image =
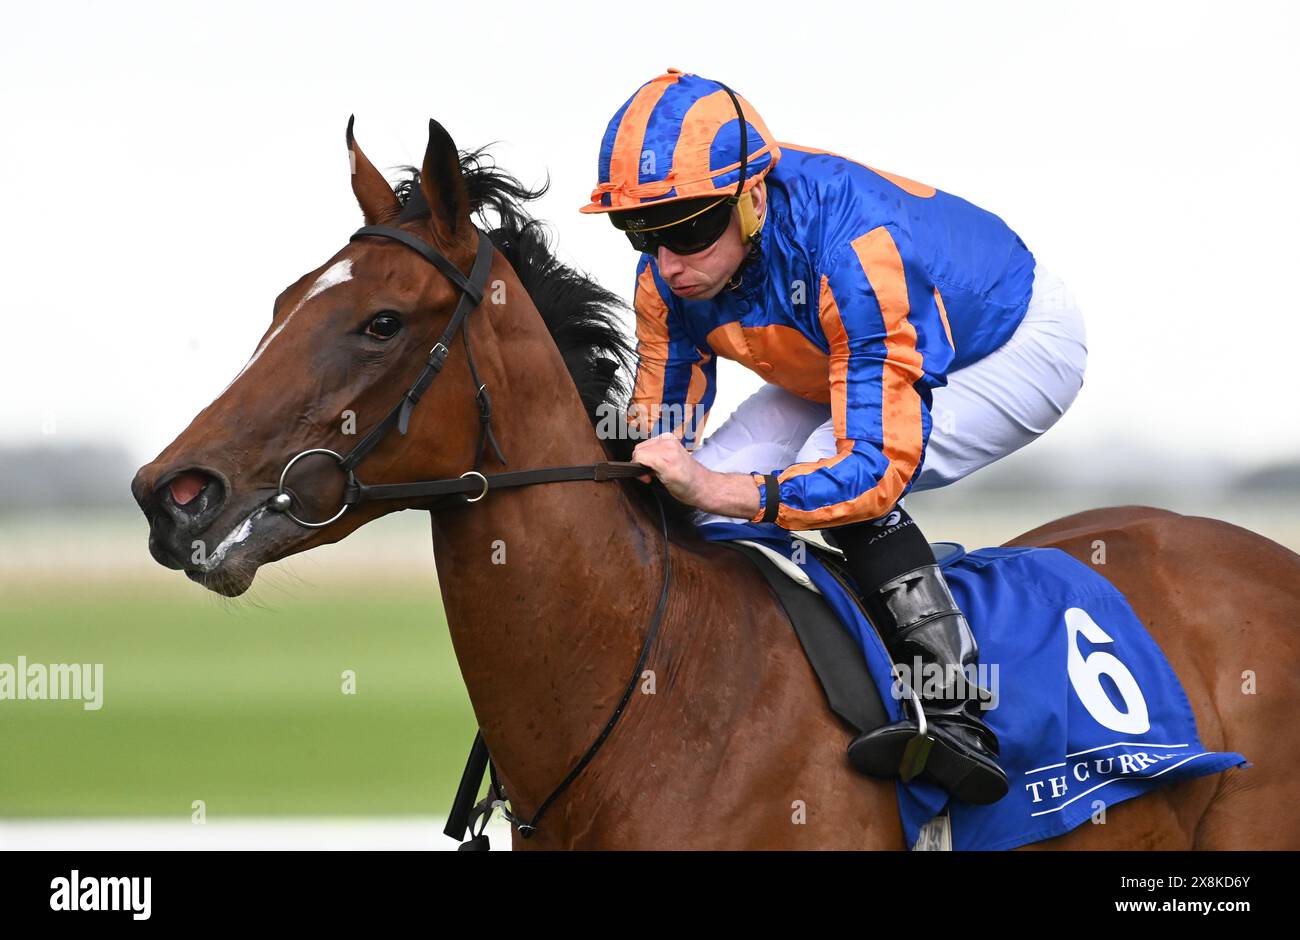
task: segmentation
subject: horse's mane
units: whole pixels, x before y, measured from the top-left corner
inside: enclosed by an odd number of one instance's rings
[[[635,350],[619,319],[629,311],[625,302],[585,273],[558,260],[547,225],[529,214],[523,204],[540,198],[549,188],[549,180],[532,190],[495,164],[483,147],[460,154],[461,169],[476,220],[514,269],[544,321],[571,375],[593,427],[603,416],[625,414],[636,363]],[[395,189],[403,208],[402,220],[427,216],[429,212],[419,185],[419,169],[407,165]],[[656,484],[676,530],[694,533],[689,507],[676,500]],[[629,461],[636,441],[622,436],[600,440],[610,460]],[[633,491],[646,492],[646,488],[637,484]]]

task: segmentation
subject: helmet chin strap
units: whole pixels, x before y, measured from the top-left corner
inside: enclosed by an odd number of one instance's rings
[[[729,97],[737,115],[740,139],[740,162],[736,189],[730,200],[734,206],[738,206],[740,200],[743,196],[748,167],[748,144],[747,121],[738,98],[732,89],[720,81],[719,84]],[[749,250],[726,283],[725,289],[734,291],[740,287],[743,281],[743,272],[746,265],[757,256],[760,249],[761,233],[767,214],[765,206],[764,214],[756,229],[749,238]]]
[[[736,290],[742,285],[744,272],[747,266],[757,258],[761,251],[761,237],[768,215],[768,210],[766,205],[757,228],[751,236],[748,245],[748,251],[724,286],[725,290],[732,291]]]

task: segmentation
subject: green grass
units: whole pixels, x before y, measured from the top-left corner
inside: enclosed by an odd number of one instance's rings
[[[188,817],[194,800],[204,800],[208,814],[443,814],[450,804],[475,724],[452,651],[435,586],[380,588],[301,588],[267,606],[223,603],[194,586],[59,585],[6,588],[0,593],[0,662],[16,664],[18,655],[39,663],[104,663],[104,704],[100,711],[86,711],[80,702],[0,700],[0,817],[151,815]],[[355,669],[357,694],[342,694],[342,672]]]

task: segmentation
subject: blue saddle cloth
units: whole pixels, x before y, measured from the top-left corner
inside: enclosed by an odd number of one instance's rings
[[[898,800],[909,847],[915,845],[922,827],[948,806],[953,850],[1008,849],[1065,834],[1090,818],[1095,812],[1169,783],[1250,764],[1242,754],[1205,751],[1199,740],[1194,716],[1178,677],[1121,592],[1096,571],[1056,548],[984,548],[968,553],[959,546],[940,563],[954,596],[969,621],[980,648],[980,686],[994,693],[983,717],[1000,739],[1000,763],[1010,779],[1010,792],[995,805],[975,806],[951,800],[944,789],[927,782],[898,783]],[[889,657],[880,638],[841,583],[823,567],[813,552],[803,549],[801,565],[860,644],[891,721],[905,717]],[[719,541],[745,539],[759,542],[790,558],[796,547],[789,533],[773,525],[716,523],[698,527],[703,538]]]

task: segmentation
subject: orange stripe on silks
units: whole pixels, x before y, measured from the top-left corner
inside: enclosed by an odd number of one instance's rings
[[[929,198],[934,196],[938,190],[933,186],[915,181],[908,178],[863,164],[868,169],[889,181],[911,195],[922,198]]]
[[[740,168],[739,151],[736,161],[729,166],[712,169],[710,161],[711,147],[722,125],[739,118],[730,97],[723,89],[711,94],[703,96],[693,103],[682,119],[682,129],[674,149],[672,166],[678,196],[712,194],[716,188],[712,178]],[[779,153],[773,145],[766,129],[747,101],[738,95],[742,113],[750,124],[763,135],[764,146],[748,153],[748,161],[752,162],[770,150],[775,160]],[[728,192],[734,192],[734,183],[727,187]],[[759,142],[749,139],[749,147]]]
[[[704,431],[707,424],[710,411],[705,411],[698,419],[695,424],[693,431],[693,441],[687,446],[687,450],[694,451],[701,445]],[[677,433],[679,439],[684,438],[684,433]],[[681,431],[684,432],[684,426]]]
[[[687,422],[693,423],[693,437],[697,447],[707,418],[707,411],[702,415],[695,415],[695,409],[701,403],[708,388],[708,380],[704,370],[712,354],[702,354],[700,361],[692,364],[690,381],[688,387],[685,406],[684,421],[679,427],[678,438],[684,437]]]
[[[728,321],[711,330],[707,336],[708,345],[720,356],[740,363],[767,381],[807,400],[822,403],[828,402],[826,354],[796,329],[780,324],[771,324],[755,327],[742,327],[738,321]]]
[[[802,511],[781,506],[777,524],[789,529],[805,529],[877,518],[894,506],[918,468],[923,448],[922,401],[912,384],[924,375],[922,356],[916,347],[916,331],[908,319],[910,311],[904,267],[898,249],[887,229],[878,227],[851,242],[876,297],[885,327],[886,358],[882,370],[882,399],[883,453],[889,463],[876,486],[853,499],[814,510]],[[832,345],[832,408],[837,440],[837,455],[820,464],[831,467],[847,456],[855,442],[844,439],[844,392],[836,389],[837,361],[847,368],[847,342],[837,306],[823,277],[822,311],[824,328]]]
[[[783,324],[768,324],[761,326],[741,328],[753,362],[747,366],[769,381],[800,397],[825,404],[829,402],[827,355],[798,330]]]
[[[678,81],[676,75],[670,75],[661,80],[652,81],[639,90],[625,111],[616,134],[611,153],[609,176],[610,181],[626,180],[639,181],[639,166],[650,115],[667,89]],[[611,203],[616,207],[621,204],[616,191],[611,196]]]
[[[638,364],[634,388],[630,404],[646,406],[649,427],[653,427],[663,400],[666,364],[669,357],[668,308],[656,286],[651,266],[647,265],[638,278],[634,301],[636,313],[636,333],[638,341]],[[633,417],[632,426],[639,427],[641,422]]]
[[[934,296],[937,307],[948,341],[955,353],[955,345],[946,311],[939,289],[936,287],[934,290]]]
[[[707,334],[706,339],[709,346],[719,355],[726,359],[738,362],[752,369],[755,358],[749,349],[745,333],[739,322],[734,320],[722,323]]]
[[[868,169],[891,182],[911,195],[923,198],[933,197],[937,191],[935,187],[909,179],[905,177],[875,168],[849,157],[823,149],[807,147],[787,142],[780,142],[779,147],[800,152],[833,156],[853,162]]]
[[[761,522],[766,512],[766,507],[764,499],[763,487],[765,483],[765,478],[763,475],[751,472],[750,476],[756,487],[759,505],[757,512],[750,518],[749,522],[756,523]]]
[[[707,353],[697,362],[692,365],[691,376],[687,393],[687,403],[693,405],[701,402],[707,389],[708,381],[704,371],[704,367],[711,357]]]
[[[837,452],[834,456],[792,465],[778,476],[779,483],[823,468],[835,466],[850,453],[854,442],[846,439],[846,419],[848,344],[837,303],[829,286],[828,277],[822,275],[819,304],[819,316],[831,350],[829,358],[829,387],[833,426],[837,444]],[[778,512],[783,513],[788,509],[783,505]]]

